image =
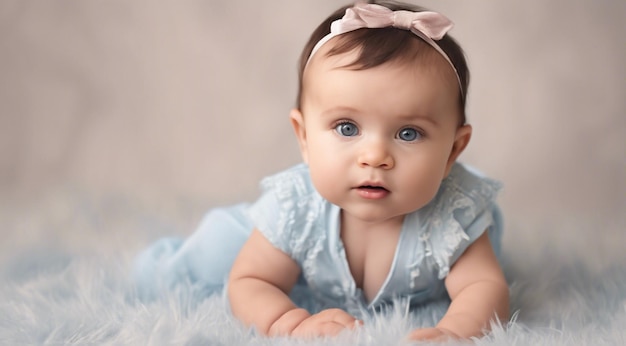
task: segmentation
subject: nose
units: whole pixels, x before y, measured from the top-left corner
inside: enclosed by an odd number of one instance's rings
[[[358,162],[359,166],[366,167],[389,169],[393,168],[394,164],[394,159],[386,143],[382,140],[376,140],[372,139],[363,144],[359,151]]]

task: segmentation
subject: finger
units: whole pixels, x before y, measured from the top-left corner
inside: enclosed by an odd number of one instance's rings
[[[342,331],[346,329],[346,327],[342,325],[335,322],[329,321],[325,322],[317,320],[319,321],[307,321],[294,329],[290,335],[294,337],[301,338],[311,338],[323,336],[334,336],[338,334]]]
[[[309,317],[305,320],[292,331],[291,335],[298,337],[305,337],[307,338],[317,336],[333,336],[338,334],[345,329],[351,329],[360,324],[361,322],[355,319],[355,318],[344,311],[339,309],[328,309]]]
[[[434,327],[432,328],[422,328],[414,330],[409,336],[409,340],[419,340],[438,341],[436,342],[455,340],[462,340],[459,336],[453,332],[447,329]]]
[[[417,329],[410,333],[409,339],[414,340],[429,340],[433,341],[440,340],[444,340],[446,337],[446,335],[442,333],[440,329],[434,328],[420,328],[422,329]]]
[[[321,324],[321,334],[324,336],[335,336],[348,328],[344,325],[336,322],[326,322]]]
[[[362,324],[362,322],[356,319],[356,318],[349,314],[345,312],[340,310],[340,311],[336,313],[333,317],[332,321],[341,325],[342,325],[347,328],[353,328],[361,324]]]
[[[322,311],[315,316],[316,321],[318,319],[323,322],[334,322],[342,325],[346,327],[353,327],[357,320],[352,316],[346,312],[340,309],[328,309]]]

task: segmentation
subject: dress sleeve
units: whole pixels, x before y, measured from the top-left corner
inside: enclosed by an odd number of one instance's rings
[[[312,188],[306,167],[302,166],[297,166],[291,169],[266,178],[261,182],[262,196],[249,208],[249,215],[256,229],[260,231],[273,246],[295,259],[301,255],[303,239],[300,239],[308,234],[313,222],[316,220],[315,209],[311,207],[312,193]]]
[[[443,182],[437,195],[431,204],[429,212],[429,225],[427,240],[438,269],[438,276],[441,280],[448,275],[450,268],[473,242],[479,238],[488,228],[500,227],[501,223],[496,219],[500,215],[495,201],[497,194],[501,187],[501,183],[488,178],[477,172],[460,164],[456,164],[449,175]]]

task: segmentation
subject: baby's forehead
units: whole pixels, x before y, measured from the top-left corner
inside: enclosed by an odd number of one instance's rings
[[[386,102],[398,102],[398,104],[420,104],[427,109],[432,102],[439,104],[443,102],[454,108],[450,113],[456,115],[460,93],[456,75],[447,62],[436,53],[429,56],[421,56],[414,59],[391,59],[375,66],[365,66],[358,47],[342,53],[333,54],[333,46],[329,45],[312,57],[303,74],[301,93],[301,106],[308,109],[308,105],[318,107],[329,107],[335,104],[350,104],[358,100],[367,104],[375,99]],[[395,97],[390,98],[380,98],[385,89],[394,90]],[[372,90],[380,90],[382,93],[371,93]],[[367,99],[356,95],[368,95]]]
[[[421,70],[438,71],[458,81],[456,73],[447,60],[432,47],[428,44],[410,33],[406,32],[410,39],[403,41],[401,45],[388,47],[363,40],[356,40],[350,33],[331,39],[310,57],[303,72],[303,80],[307,79],[311,66],[322,64],[331,64],[336,68],[342,68],[356,70],[365,70],[379,66],[405,69],[409,71]]]
[[[456,92],[458,88],[457,78],[455,73],[450,67],[446,60],[433,50],[411,55],[399,56],[392,59],[382,60],[371,59],[363,55],[362,48],[357,45],[350,50],[338,53],[335,49],[337,42],[333,42],[333,39],[320,49],[310,60],[305,68],[302,78],[303,86],[303,93],[307,92],[307,86],[311,86],[311,81],[323,79],[324,75],[337,70],[362,71],[366,71],[370,69],[376,69],[382,71],[389,71],[390,74],[408,74],[417,76],[426,73],[435,75],[446,80],[446,84]]]

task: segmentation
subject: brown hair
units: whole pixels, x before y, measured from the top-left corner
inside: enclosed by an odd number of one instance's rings
[[[341,35],[338,45],[329,51],[328,55],[337,55],[360,48],[360,55],[350,66],[360,69],[367,69],[381,65],[389,61],[422,59],[429,54],[438,54],[432,47],[410,31],[389,27],[380,29],[360,29]],[[435,41],[446,54],[456,69],[461,85],[458,98],[461,117],[460,123],[464,124],[466,119],[465,114],[465,107],[469,81],[469,71],[463,50],[457,42],[447,34],[441,40]],[[332,22],[343,17],[345,10],[354,5],[349,5],[341,8],[333,13],[316,28],[310,37],[301,54],[299,62],[299,82],[296,107],[301,110],[302,102],[303,82],[304,72],[307,62],[316,43],[330,32],[330,26]],[[423,7],[393,1],[373,0],[368,3],[380,4],[394,11],[401,10],[407,10],[415,12],[426,11]]]

